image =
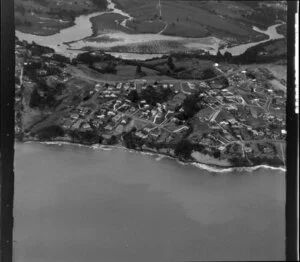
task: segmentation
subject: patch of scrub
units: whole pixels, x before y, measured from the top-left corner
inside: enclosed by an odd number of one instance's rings
[[[232,166],[229,162],[228,160],[222,160],[212,157],[208,155],[203,154],[197,151],[193,151],[191,155],[197,162],[206,164],[210,165],[214,165],[227,167]]]

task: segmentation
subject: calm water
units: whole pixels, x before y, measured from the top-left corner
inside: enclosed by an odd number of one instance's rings
[[[102,261],[108,262],[129,261],[171,261],[212,260],[284,260],[285,208],[285,176],[283,172],[261,169],[251,173],[223,173],[215,174],[190,166],[183,166],[170,159],[157,160],[155,156],[146,156],[121,150],[102,151],[83,147],[71,146],[44,145],[38,143],[16,144],[15,165],[16,184],[15,193],[15,256],[14,261],[23,262],[64,261],[77,262]]]

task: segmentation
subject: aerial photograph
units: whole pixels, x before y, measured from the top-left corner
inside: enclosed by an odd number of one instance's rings
[[[15,185],[14,208],[14,262],[92,262],[96,261],[111,262],[232,261],[285,260],[286,148],[287,44],[287,1],[164,0],[15,0]]]

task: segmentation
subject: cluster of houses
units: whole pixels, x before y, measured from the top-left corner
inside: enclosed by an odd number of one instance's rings
[[[186,122],[178,119],[176,113],[185,112],[182,106],[184,101],[189,95],[175,88],[173,88],[174,92],[170,99],[163,103],[157,103],[155,106],[148,104],[145,99],[133,104],[126,96],[130,91],[135,90],[139,92],[147,87],[147,83],[124,82],[122,83],[97,83],[89,95],[95,95],[99,108],[96,110],[81,105],[74,109],[69,117],[64,120],[63,127],[67,129],[73,129],[90,130],[95,128],[101,132],[113,134],[116,130],[125,130],[119,127],[124,127],[130,123],[132,119],[139,120],[141,124],[135,133],[136,136],[142,139],[153,139],[167,141],[183,134],[190,129]],[[215,89],[210,89],[205,81],[200,83],[188,83],[189,90],[202,90],[199,96],[205,105],[214,111],[213,117],[207,117],[199,118],[200,121],[206,123],[211,131],[208,136],[199,138],[199,144],[206,145],[216,148],[223,153],[226,147],[226,143],[243,141],[262,140],[266,139],[275,140],[280,140],[285,139],[286,134],[285,127],[285,119],[266,112],[255,113],[246,107],[250,100],[251,105],[262,101],[261,96],[249,100],[238,92],[234,92],[233,88]],[[229,78],[231,82],[235,84],[235,88],[239,87],[240,82],[247,78],[245,70],[240,73]],[[265,128],[254,127],[251,123],[252,118],[263,120],[266,125]],[[155,87],[169,88],[172,84],[163,83],[151,85]],[[227,117],[218,118],[217,110],[224,112],[228,112]],[[251,146],[244,146],[244,152],[252,152]],[[273,129],[269,128],[270,124],[277,127]],[[273,96],[274,92],[268,92],[269,96]],[[239,109],[244,106],[244,111]],[[258,87],[258,83],[253,83]]]

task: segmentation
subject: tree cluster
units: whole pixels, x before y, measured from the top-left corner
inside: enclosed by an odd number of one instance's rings
[[[40,130],[36,133],[37,137],[42,140],[49,140],[57,137],[64,136],[64,131],[60,126],[56,125],[52,125],[44,128]]]
[[[140,98],[140,100],[146,100],[147,103],[153,106],[154,106],[158,103],[162,103],[168,100],[169,97],[173,92],[171,88],[165,88],[159,87],[155,88],[152,86],[147,86],[147,88],[141,91]]]
[[[123,140],[126,147],[130,149],[135,149],[142,146],[144,143],[144,142],[141,138],[137,137],[134,133],[136,131],[135,129],[123,135]]]
[[[198,95],[194,95],[192,96],[188,96],[184,101],[182,106],[184,110],[185,111],[181,113],[178,118],[181,120],[186,120],[194,116],[197,112],[203,108],[203,107],[201,104],[202,98],[198,98],[200,97]]]

